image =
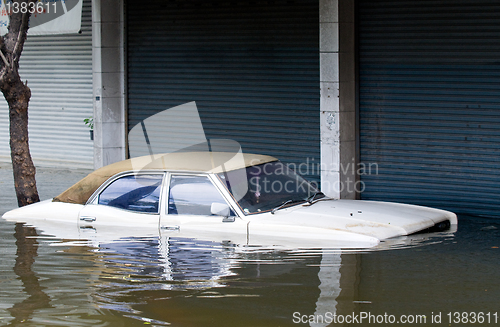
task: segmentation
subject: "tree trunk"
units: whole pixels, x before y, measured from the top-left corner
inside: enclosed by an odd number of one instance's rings
[[[36,186],[35,174],[36,170],[32,161],[29,149],[28,134],[28,106],[31,94],[29,87],[22,83],[18,74],[11,71],[6,73],[0,87],[9,106],[10,128],[10,143],[14,180],[17,199],[19,207],[40,201]]]
[[[27,85],[23,84],[18,71],[20,58],[27,35],[29,25],[30,11],[17,10],[19,11],[10,13],[10,21],[7,34],[0,38],[0,89],[6,99],[9,106],[10,128],[10,139],[11,155],[16,193],[19,207],[40,201],[39,200],[35,178],[35,168],[30,155],[28,137],[28,104],[31,96],[31,92]],[[30,8],[29,3],[35,4],[36,0],[12,0],[19,4],[19,8]],[[22,2],[28,5],[23,7]]]

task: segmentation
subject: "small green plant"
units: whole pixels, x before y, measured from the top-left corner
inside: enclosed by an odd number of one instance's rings
[[[93,131],[94,126],[93,117],[88,117],[90,118],[86,118],[82,121],[84,121],[85,125],[88,125],[91,131],[92,129]]]

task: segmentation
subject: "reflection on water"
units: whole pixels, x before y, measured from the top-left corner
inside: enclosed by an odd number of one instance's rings
[[[22,283],[24,292],[29,296],[21,302],[15,304],[11,307],[8,310],[14,319],[10,322],[12,326],[23,322],[34,313],[35,310],[50,307],[50,299],[41,287],[38,279],[33,271],[32,266],[37,255],[38,242],[35,237],[37,234],[34,228],[29,228],[25,227],[21,224],[16,224],[15,228],[16,248],[16,261],[13,269],[15,274],[18,276]]]
[[[447,312],[498,312],[500,224],[494,220],[464,219],[455,235],[447,233],[419,235],[390,241],[375,249],[361,251],[328,249],[295,250],[246,248],[229,243],[216,243],[192,239],[169,237],[135,237],[93,246],[73,246],[70,240],[58,240],[40,236],[34,228],[0,221],[0,230],[2,255],[0,283],[1,289],[0,324],[8,326],[230,326],[328,326],[335,315],[344,317],[369,313],[375,315],[422,315],[428,319],[424,325],[431,325],[431,318],[441,312],[444,327]],[[377,325],[365,321],[355,325]]]

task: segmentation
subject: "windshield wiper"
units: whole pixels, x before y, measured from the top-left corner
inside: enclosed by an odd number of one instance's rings
[[[321,198],[324,198],[325,196],[324,192],[318,191],[314,193],[305,200],[310,204],[313,204],[315,199],[316,199],[317,196],[321,196]]]
[[[318,202],[323,201],[330,200],[334,200],[333,198],[329,197],[328,197],[323,193],[319,191],[317,192],[316,192],[307,198],[307,203],[303,205],[306,206],[310,206]],[[317,197],[321,195],[321,197],[317,198]]]
[[[285,201],[278,206],[271,210],[271,214],[273,214],[278,210],[282,208],[288,204],[292,203],[294,201],[290,199],[286,201]]]
[[[317,191],[306,199],[307,200],[294,200],[290,199],[286,201],[285,201],[273,209],[271,210],[271,214],[273,214],[278,210],[284,207],[289,204],[299,202],[303,202],[305,201],[309,203],[305,205],[311,205],[315,203],[314,199],[315,200],[317,200],[316,202],[326,197],[321,191]],[[319,196],[321,196],[321,197],[317,199],[315,198]]]

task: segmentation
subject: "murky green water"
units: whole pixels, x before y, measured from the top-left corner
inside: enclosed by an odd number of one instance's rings
[[[402,241],[390,249],[367,251],[347,251],[319,249],[303,251],[243,248],[234,245],[179,238],[132,238],[106,244],[71,246],[64,242],[41,236],[34,229],[0,220],[0,325],[11,326],[303,326],[349,325],[358,326],[416,325],[423,326],[500,325],[500,220],[461,217],[458,230],[454,235],[434,234]],[[13,198],[1,198],[2,213],[12,205]],[[402,324],[401,319],[414,323]]]

